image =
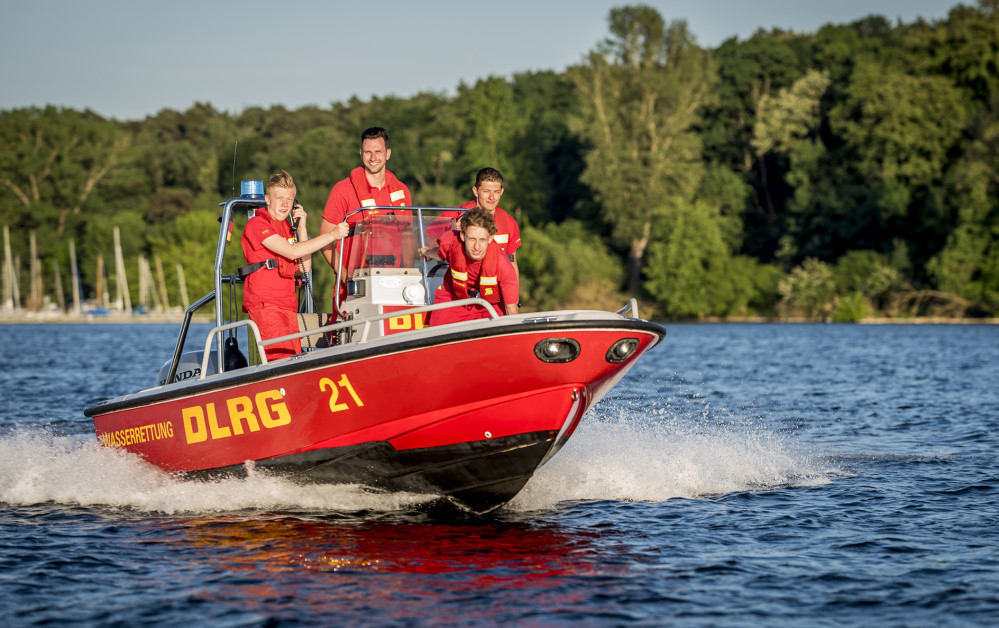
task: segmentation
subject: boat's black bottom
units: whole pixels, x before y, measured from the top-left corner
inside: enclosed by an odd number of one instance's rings
[[[483,514],[505,504],[520,491],[543,461],[554,443],[556,431],[541,431],[431,448],[397,450],[386,442],[375,442],[347,447],[315,450],[276,458],[255,461],[255,468],[303,482],[336,484],[343,483],[362,484],[381,489],[431,494],[445,497],[473,513]],[[185,474],[197,477],[246,474],[245,464]]]

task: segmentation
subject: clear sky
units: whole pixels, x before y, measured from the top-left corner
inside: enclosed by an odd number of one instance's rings
[[[0,0],[0,110],[51,104],[93,111],[120,120],[138,120],[166,108],[185,110],[196,102],[209,102],[217,109],[236,113],[249,106],[283,105],[292,109],[312,104],[324,107],[351,97],[410,96],[424,90],[451,94],[461,82],[531,70],[561,70],[577,62],[608,34],[606,18],[611,8],[640,2],[601,0],[475,2],[466,0],[351,2],[321,0]],[[826,23],[846,23],[874,13],[909,23],[920,17],[930,20],[944,19],[957,0],[645,0],[668,20],[684,18],[702,46],[714,48],[729,37],[749,38],[759,28],[813,32]]]

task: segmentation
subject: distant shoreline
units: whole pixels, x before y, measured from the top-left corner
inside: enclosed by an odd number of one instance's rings
[[[713,324],[736,323],[774,323],[793,324],[812,323],[878,325],[900,324],[911,325],[928,325],[939,324],[962,325],[999,325],[999,318],[957,318],[935,317],[891,318],[865,318],[853,323],[835,323],[814,319],[794,318],[740,317],[721,318],[710,317],[698,320],[664,319],[665,323],[709,323]],[[20,315],[0,314],[0,324],[106,324],[121,323],[125,324],[162,323],[181,323],[184,315],[170,314],[147,314],[126,316],[121,314],[114,314],[101,316],[87,315],[74,316],[32,313],[27,313]],[[194,322],[213,322],[213,318],[206,314],[194,315]]]
[[[999,324],[999,318],[957,318],[935,317],[918,317],[920,318],[903,319],[881,318],[862,319],[858,324],[871,324],[875,325],[880,324],[977,324],[990,325]]]
[[[56,315],[32,313],[21,315],[0,314],[0,324],[81,324],[85,323],[102,324],[122,323],[126,324],[139,323],[182,323],[184,314],[148,314],[127,316],[114,314],[102,316],[86,315]],[[214,319],[207,315],[194,315],[194,322],[210,322]]]
[[[794,324],[821,323],[833,325],[843,324],[874,325],[904,324],[909,325],[945,324],[958,325],[994,325],[999,324],[999,318],[968,318],[932,317],[895,318],[885,317],[871,317],[852,322],[836,322],[818,319],[798,318],[736,317],[723,318],[719,317],[709,317],[698,320],[666,319],[667,322],[676,323],[771,323]]]

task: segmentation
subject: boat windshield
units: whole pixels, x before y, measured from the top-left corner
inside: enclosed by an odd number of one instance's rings
[[[451,208],[432,208],[418,207],[401,209],[393,207],[360,208],[345,218],[351,227],[350,235],[344,240],[344,246],[336,248],[337,276],[343,280],[353,278],[358,271],[373,268],[419,268],[423,264],[418,250],[424,246],[435,246],[439,237],[449,230],[456,229],[457,219],[464,210]]]

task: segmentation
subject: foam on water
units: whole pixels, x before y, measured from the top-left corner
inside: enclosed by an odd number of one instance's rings
[[[562,451],[537,472],[524,491],[512,502],[511,507],[526,510],[546,508],[561,500],[607,499],[657,502],[675,498],[696,498],[749,490],[765,490],[784,487],[820,485],[829,482],[829,472],[820,466],[818,459],[787,436],[764,424],[705,421],[703,417],[680,416],[668,407],[658,408],[614,408],[611,414],[588,416]]]
[[[817,460],[789,436],[761,423],[718,422],[704,416],[680,413],[668,406],[657,408],[614,407],[609,411],[590,412],[564,449],[538,472],[508,508],[521,511],[550,509],[567,500],[662,501],[673,498],[697,498],[741,491],[824,484],[829,478]],[[0,502],[23,505],[51,502],[68,505],[103,506],[169,514],[230,512],[243,510],[308,509],[347,512],[370,510],[390,512],[415,508],[429,497],[402,493],[379,493],[357,485],[300,485],[250,468],[247,477],[206,481],[181,479],[143,462],[139,457],[101,446],[88,438],[59,435],[46,428],[22,427],[0,436]]]
[[[180,479],[144,462],[137,456],[101,446],[88,439],[56,435],[43,428],[21,428],[0,436],[0,502],[15,505],[27,505],[50,502],[67,505],[114,507],[138,511],[170,514],[215,513],[248,510],[311,509],[346,512],[365,510],[390,511],[412,508],[428,497],[403,493],[380,493],[355,485],[300,485],[250,469],[247,477],[205,481]]]

